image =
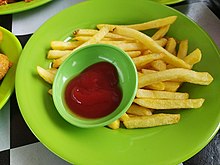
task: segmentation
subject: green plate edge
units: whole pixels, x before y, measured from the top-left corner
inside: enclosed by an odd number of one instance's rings
[[[178,164],[188,159],[194,155],[207,145],[219,129],[220,114],[218,110],[220,109],[220,98],[216,98],[220,80],[220,70],[216,67],[220,66],[219,51],[215,44],[205,31],[184,15],[177,11],[164,5],[146,0],[139,0],[134,3],[126,0],[114,0],[110,1],[89,1],[78,4],[67,9],[61,12],[46,22],[30,39],[25,47],[19,62],[16,77],[16,90],[19,106],[22,114],[26,122],[37,138],[54,153],[71,163],[78,164],[93,164],[97,165],[102,164],[152,164],[156,165],[171,164]],[[191,51],[199,46],[203,53],[202,61],[195,66],[195,70],[206,71],[210,72],[213,76],[214,80],[210,86],[197,86],[189,84],[184,85],[182,90],[189,92],[192,98],[204,97],[206,100],[202,108],[195,110],[176,111],[182,115],[180,123],[174,125],[145,129],[127,130],[122,128],[115,131],[107,128],[85,129],[77,128],[67,123],[58,115],[50,97],[48,97],[47,91],[50,87],[39,78],[36,72],[36,66],[39,65],[46,68],[50,62],[45,58],[46,54],[50,47],[50,40],[63,40],[69,36],[74,29],[81,28],[94,28],[97,23],[115,23],[120,24],[141,22],[171,15],[176,15],[180,18],[173,24],[168,34],[178,34],[178,39],[189,38],[189,50]],[[75,19],[62,19],[68,16]],[[114,12],[107,10],[114,7]],[[30,59],[29,63],[25,62]],[[186,26],[183,28],[176,28],[181,27]]]
[[[13,64],[11,68],[9,70],[4,78],[0,86],[0,111],[2,108],[9,99],[11,95],[14,90],[15,82],[15,75],[17,64],[20,54],[22,50],[22,47],[19,41],[16,37],[16,36],[6,29],[0,26],[0,31],[4,32],[3,33],[3,40],[4,41],[0,42],[0,52],[7,55],[9,58],[9,59]]]
[[[162,4],[169,5],[170,5],[178,3],[185,1],[186,0],[151,0]]]
[[[185,1],[186,0],[149,0],[147,1],[152,1],[157,2],[161,4],[168,5],[170,5],[178,3]],[[93,1],[94,1],[95,0],[93,0]],[[99,1],[100,0],[98,0],[98,1]]]
[[[52,1],[53,0],[34,0],[30,2],[25,3],[27,2],[22,1],[9,4],[0,6],[0,15],[3,15],[16,13],[32,9],[40,6]]]

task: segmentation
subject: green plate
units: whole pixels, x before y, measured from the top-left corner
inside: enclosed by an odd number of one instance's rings
[[[220,113],[220,97],[218,97],[220,80],[220,61],[218,49],[208,35],[197,25],[184,15],[177,11],[164,5],[150,1],[142,0],[131,1],[123,0],[112,0],[110,1],[87,1],[68,8],[62,11],[50,19],[36,31],[30,39],[24,49],[19,61],[16,76],[16,92],[19,105],[22,114],[26,122],[37,138],[54,153],[71,163],[85,165],[104,165],[122,164],[131,165],[138,164],[161,165],[167,164],[174,165],[184,161],[188,159],[202,149],[212,139],[219,129]],[[203,71],[207,71],[214,77],[214,81],[208,86],[204,86],[185,84],[182,89],[190,93],[191,98],[198,98],[202,97],[206,99],[205,103],[201,108],[194,110],[186,110],[178,111],[182,116],[181,120],[178,124],[145,129],[135,129],[129,130],[122,128],[116,130],[112,130],[106,127],[90,129],[82,129],[75,127],[68,123],[60,116],[55,108],[51,97],[47,92],[51,87],[40,78],[36,71],[36,65],[47,68],[51,63],[46,59],[46,55],[50,47],[50,40],[64,40],[70,36],[75,28],[94,28],[97,23],[108,23],[123,24],[138,23],[172,15],[178,15],[177,21],[172,25],[168,35],[172,35],[179,40],[189,38],[189,52],[199,47],[203,53],[203,57],[201,62],[195,66],[195,70]]]
[[[10,32],[2,27],[0,27],[0,31],[4,32],[3,33],[3,39],[1,43],[0,41],[0,53],[2,53],[8,56],[9,59],[13,64],[0,84],[0,111],[2,108],[8,100],[14,90],[15,82],[15,73],[17,64],[22,48],[20,43],[16,37]]]
[[[5,5],[0,6],[0,15],[2,15],[16,13],[27,10],[40,6],[49,2],[53,0],[34,0],[32,1],[27,3],[23,1],[18,2]]]

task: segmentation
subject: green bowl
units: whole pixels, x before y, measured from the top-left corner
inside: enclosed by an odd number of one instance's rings
[[[80,127],[85,128],[98,127],[107,125],[119,118],[124,114],[132,103],[136,93],[137,87],[137,73],[136,68],[132,60],[124,51],[120,49],[110,45],[100,44],[94,44],[79,49],[73,52],[64,62],[59,68],[54,80],[52,89],[53,93],[53,99],[55,106],[60,114],[65,120],[74,125]],[[121,89],[122,93],[122,99],[119,105],[113,112],[106,116],[99,118],[91,119],[79,117],[79,116],[71,112],[65,102],[64,95],[64,90],[68,82],[74,77],[78,75],[85,69],[93,64],[97,63],[100,62],[108,62],[112,64],[116,67],[118,73],[119,81],[119,85]]]

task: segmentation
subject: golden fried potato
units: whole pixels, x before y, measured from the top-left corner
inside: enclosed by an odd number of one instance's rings
[[[179,122],[180,118],[180,114],[164,114],[160,113],[162,114],[157,114],[145,116],[137,116],[131,117],[127,120],[122,123],[126,126],[125,127],[130,129],[133,128],[143,128],[159,126],[163,125],[174,124]]]
[[[171,99],[167,100],[161,99],[138,99],[140,98],[136,99],[135,98],[134,102],[139,105],[144,107],[157,110],[176,109],[196,108],[200,108],[203,104],[204,103],[204,99],[203,98],[195,99],[181,99],[183,100],[177,99],[179,100]]]
[[[119,128],[120,126],[120,120],[118,119],[108,125],[109,128],[114,129],[114,130]]]

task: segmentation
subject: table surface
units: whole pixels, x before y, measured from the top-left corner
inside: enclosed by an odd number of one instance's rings
[[[47,149],[32,133],[24,121],[20,113],[15,94],[14,92],[10,99],[0,112],[0,165],[26,165],[33,164],[31,165],[45,164],[64,165],[69,163],[63,160]],[[53,0],[53,2],[47,4],[31,10],[19,13],[0,16],[0,26],[4,27],[17,36],[23,47],[38,27],[42,25],[46,20],[58,12],[65,8],[80,2],[83,0],[67,0],[63,1],[57,0]],[[171,5],[170,6],[182,12],[199,24],[212,38],[219,47],[220,47],[220,8],[220,0],[186,0],[186,1]],[[195,155],[181,164],[185,165],[220,165],[220,133],[218,132],[208,145]]]

